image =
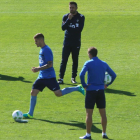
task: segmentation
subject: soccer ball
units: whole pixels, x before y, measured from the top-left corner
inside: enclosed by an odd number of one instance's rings
[[[105,85],[110,83],[112,79],[112,77],[107,73],[105,73],[105,77],[104,82]]]
[[[19,110],[15,110],[12,114],[13,119],[16,121],[18,121],[22,119],[23,117],[23,113]]]

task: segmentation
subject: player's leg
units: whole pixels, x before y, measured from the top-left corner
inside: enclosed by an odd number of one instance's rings
[[[76,76],[77,76],[78,62],[79,54],[80,50],[80,46],[76,46],[72,47],[72,58],[73,62],[72,69],[72,77],[71,82],[73,83],[77,83],[75,80]]]
[[[39,79],[35,81],[32,88],[31,93],[30,103],[29,112],[24,114],[23,115],[24,118],[33,118],[33,115],[36,103],[37,99],[37,94],[44,89],[45,85],[44,87],[42,79]]]
[[[93,109],[86,109],[86,131],[87,131],[85,136],[79,137],[81,139],[91,139],[91,131],[92,123],[92,119]]]
[[[70,54],[70,50],[71,51],[69,46],[63,46],[62,54],[62,58],[60,66],[60,70],[59,73],[60,71],[59,75],[60,79],[58,81],[59,84],[62,84],[63,82],[63,80],[66,68],[67,62]]]
[[[30,102],[29,112],[24,114],[23,115],[24,118],[33,118],[33,114],[35,107],[37,99],[37,95],[39,92],[40,91],[36,89],[32,89],[31,91],[31,95]]]
[[[78,91],[84,95],[85,95],[85,91],[84,88],[82,88],[79,84],[78,86],[72,87],[68,87],[61,90],[60,89],[55,91],[54,92],[57,97],[63,96],[67,94],[71,93],[75,91]]]
[[[93,110],[95,105],[96,99],[96,93],[97,95],[96,91],[86,91],[85,105],[86,111],[86,135],[82,137],[78,137],[81,139],[91,139],[91,132],[92,122],[92,118]]]
[[[84,95],[85,95],[85,91],[83,87],[80,85],[73,87],[68,87],[61,90],[60,91],[60,87],[57,81],[56,82],[56,78],[49,78],[51,79],[46,80],[48,79],[44,80],[46,81],[45,86],[49,88],[50,90],[54,92],[57,97],[59,97],[67,94],[75,91],[78,91]]]
[[[93,109],[86,109],[86,129],[88,134],[91,134],[92,120]]]
[[[97,103],[96,101],[97,107],[98,109],[99,107],[99,111],[101,116],[102,132],[102,137],[104,138],[108,138],[106,133],[107,121],[106,112],[105,108],[106,106],[106,102],[105,97],[104,90],[98,90],[97,99]]]
[[[61,90],[60,91],[60,87],[56,80],[56,78],[52,78],[48,80],[46,80],[46,85],[44,86],[47,86],[50,90],[54,92],[57,97],[59,97],[67,94],[75,91],[78,91],[84,95],[85,95],[85,91],[83,87],[80,85],[73,87],[68,87]]]
[[[31,92],[31,97],[30,104],[29,115],[32,116],[33,116],[34,109],[36,104],[37,99],[37,95],[39,92],[39,90],[37,89],[32,89]]]
[[[104,107],[103,109],[99,109],[99,110],[101,117],[102,131],[102,136],[105,137],[107,136],[106,133],[107,122],[106,111]]]

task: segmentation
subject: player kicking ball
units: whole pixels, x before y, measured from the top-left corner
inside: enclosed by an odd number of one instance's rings
[[[24,114],[23,115],[24,118],[33,118],[33,115],[37,99],[37,96],[40,91],[42,92],[45,87],[49,88],[50,90],[54,92],[57,97],[63,96],[69,93],[76,91],[78,91],[84,95],[85,95],[85,91],[83,87],[80,85],[79,85],[75,87],[71,87],[65,88],[61,90],[60,89],[59,85],[56,80],[55,69],[54,71],[53,64],[53,54],[49,46],[45,44],[44,39],[44,35],[40,33],[39,33],[34,36],[35,43],[37,47],[41,47],[39,55],[39,66],[37,67],[33,67],[32,70],[35,74],[35,72],[39,72],[38,78],[37,78],[32,87],[31,94],[30,104],[30,108],[28,113]]]

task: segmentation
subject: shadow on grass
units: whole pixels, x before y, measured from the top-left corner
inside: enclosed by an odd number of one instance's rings
[[[77,82],[76,84],[71,83],[67,83],[61,84],[59,85],[65,85],[72,86],[76,86],[80,84],[82,84]]]
[[[105,93],[119,94],[121,95],[132,96],[136,96],[134,93],[126,91],[119,90],[111,89],[107,88],[106,90],[105,88]],[[68,84],[64,83],[63,85],[73,86],[77,86],[78,84],[78,83],[76,84]],[[80,84],[81,83],[79,83],[79,84]]]
[[[19,76],[17,79],[17,77],[7,76],[9,75],[4,75],[0,74],[0,80],[13,81],[20,81],[28,83],[33,83],[30,81],[26,81],[25,82],[24,77]]]
[[[119,94],[122,95],[133,96],[137,96],[135,94],[127,91],[118,90],[112,89],[107,88],[106,90],[105,88],[105,93]]]
[[[63,83],[65,84],[60,84],[63,85],[67,85],[69,87],[73,86],[77,86],[77,84],[71,84],[73,83],[69,84]]]
[[[86,129],[85,123],[74,121],[70,121],[69,123],[65,122],[57,121],[53,121],[41,119],[34,118],[34,120],[44,121],[44,122],[56,124],[60,124],[72,126],[77,127],[77,128],[70,129],[68,130],[78,130],[76,129],[78,128],[83,129]],[[100,123],[94,123],[92,126],[92,127],[91,131],[95,133],[102,133],[102,130],[98,129],[94,124],[102,124]]]
[[[57,121],[53,121],[42,119],[32,118],[35,120],[43,121],[49,123],[58,124],[62,125],[60,124],[65,125],[76,127],[78,128],[68,129],[71,130],[76,130],[85,129],[86,132],[86,128],[85,123],[76,121],[70,121],[69,123],[65,122]],[[102,124],[100,123],[93,123],[91,130],[91,132],[98,133],[102,133],[102,130],[96,127],[94,124]],[[109,138],[108,138],[108,140],[114,140]],[[91,140],[93,140],[92,138]],[[79,128],[81,129],[78,129]]]

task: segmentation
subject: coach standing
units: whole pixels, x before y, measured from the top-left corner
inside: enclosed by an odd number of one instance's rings
[[[77,8],[77,3],[75,2],[70,2],[69,5],[70,13],[64,15],[63,18],[62,24],[62,28],[63,32],[65,29],[65,34],[64,38],[62,54],[62,60],[60,66],[60,71],[59,75],[60,79],[58,79],[58,83],[61,84],[63,84],[63,80],[66,68],[67,63],[70,53],[72,54],[73,65],[72,66],[72,75],[71,82],[74,83],[78,83],[75,81],[76,75],[77,77],[78,62],[78,58],[81,45],[81,33],[83,29],[84,25],[85,18],[82,14],[78,13]]]

